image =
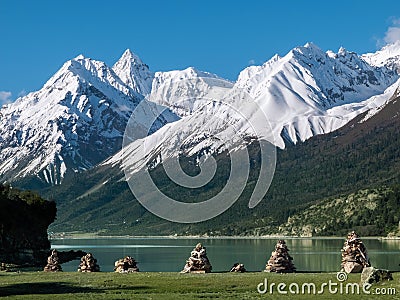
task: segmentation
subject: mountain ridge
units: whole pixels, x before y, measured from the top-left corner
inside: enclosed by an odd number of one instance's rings
[[[105,63],[87,58],[80,55],[65,63],[46,83],[41,90],[29,94],[20,98],[14,103],[4,106],[1,110],[0,173],[3,179],[33,175],[50,184],[59,184],[69,168],[73,172],[90,168],[120,149],[126,124],[131,113],[138,104],[144,101],[143,96],[139,95],[122,81]],[[165,123],[179,119],[175,115],[156,104],[146,101],[140,114],[144,118],[151,116],[158,116],[160,111],[165,111],[165,115],[160,115],[152,131],[162,127]],[[137,124],[140,131],[140,119]]]
[[[139,57],[127,49],[111,69],[104,63],[81,55],[67,62],[48,81],[40,91],[34,92],[1,109],[0,172],[1,180],[32,175],[49,184],[60,184],[67,171],[78,172],[90,168],[113,155],[121,149],[123,135],[131,113],[138,107],[142,110],[135,113],[134,126],[144,138],[149,130],[152,134],[145,138],[146,144],[156,147],[149,152],[157,153],[157,149],[174,149],[173,141],[186,140],[185,151],[190,155],[208,148],[208,156],[214,151],[223,152],[231,144],[232,130],[226,130],[230,125],[234,130],[236,139],[252,140],[255,136],[250,127],[254,126],[267,133],[257,138],[267,138],[271,135],[274,144],[281,148],[304,141],[313,136],[328,133],[344,125],[358,115],[372,109],[378,111],[394,88],[399,75],[389,67],[369,65],[366,61],[368,56],[359,56],[342,48],[336,53],[324,52],[311,42],[304,46],[296,47],[283,57],[275,56],[261,66],[252,66],[242,71],[234,84],[215,75],[190,68],[184,70],[152,73]],[[390,47],[377,52],[381,56],[393,62],[391,55],[382,55]],[[246,94],[247,103],[233,97],[237,94]],[[242,110],[250,117],[243,121],[239,115]],[[150,130],[148,120],[158,120]],[[264,125],[262,116],[266,117],[270,125]],[[255,101],[255,106],[249,108],[250,99]],[[168,124],[161,132],[154,132]],[[167,151],[166,156],[177,155]]]

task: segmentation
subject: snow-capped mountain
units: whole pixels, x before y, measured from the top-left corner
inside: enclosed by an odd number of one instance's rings
[[[204,101],[207,96],[210,99],[220,99],[229,89],[233,87],[233,83],[221,78],[214,74],[200,71],[192,67],[190,67],[184,70],[178,70],[166,72],[156,72],[152,85],[151,93],[148,98],[150,101],[167,106],[175,113],[181,117],[189,115],[205,104]]]
[[[344,125],[363,112],[377,110],[385,104],[398,87],[399,76],[394,67],[398,61],[398,44],[388,46],[374,54],[358,55],[341,47],[337,53],[330,51],[325,52],[309,42],[305,46],[295,48],[283,57],[276,55],[261,66],[252,66],[243,70],[234,84],[215,75],[192,68],[176,71],[152,73],[139,58],[128,49],[111,69],[101,62],[79,56],[65,64],[39,91],[32,93],[0,109],[0,173],[3,178],[37,175],[46,182],[59,183],[68,170],[75,171],[87,169],[109,157],[105,164],[125,164],[132,172],[182,154],[207,157],[212,153],[243,146],[254,138],[266,139],[282,149],[287,142],[295,143],[305,140],[315,135],[328,133]],[[120,149],[126,125],[134,109],[134,120],[129,121],[130,129],[136,132],[139,139],[120,152],[113,154]],[[148,129],[154,133],[147,137]],[[146,152],[138,151],[145,146]]]
[[[81,55],[64,64],[60,70],[45,84],[41,90],[29,94],[19,99],[14,103],[4,106],[0,111],[0,174],[3,179],[36,175],[43,181],[53,184],[59,184],[68,171],[77,171],[90,168],[111,155],[120,149],[126,124],[133,110],[139,102],[143,102],[135,124],[138,131],[144,130],[141,125],[142,120],[158,116],[163,109],[159,105],[143,100],[143,96],[122,81],[112,69],[102,62],[86,58]],[[166,110],[153,125],[152,131],[162,127],[165,123],[179,119],[175,115]],[[137,57],[127,51],[120,61],[138,61]],[[143,79],[138,78],[137,82]]]
[[[176,122],[167,125],[154,134],[143,139],[139,139],[104,163],[113,165],[121,164],[122,168],[128,169],[132,174],[141,169],[183,154],[188,156],[225,150],[238,143],[244,145],[245,137],[266,139],[282,149],[287,141],[295,143],[305,140],[315,135],[329,133],[341,127],[358,115],[372,109],[378,109],[390,99],[398,85],[396,81],[399,77],[394,71],[384,66],[378,67],[370,65],[356,54],[341,48],[338,53],[324,52],[313,44],[307,44],[303,47],[297,47],[283,57],[275,56],[261,66],[251,66],[241,72],[237,81],[232,88],[227,88],[217,101],[204,104],[194,111],[176,110],[183,118]],[[153,82],[152,95],[162,94],[164,101],[160,103],[176,109],[175,103],[180,99],[196,98],[192,93],[196,89],[192,88],[174,90],[167,85],[168,92],[162,89],[157,90],[157,82]],[[202,98],[213,99],[213,97],[204,93]],[[164,76],[173,77],[176,73],[172,72]],[[238,98],[234,95],[245,95]]]
[[[315,45],[309,43],[302,47],[297,47],[283,57],[275,56],[261,66],[251,66],[241,72],[235,86],[246,90],[262,108],[270,121],[276,134],[281,134],[286,139],[294,143],[305,140],[314,135],[328,133],[344,125],[354,117],[353,111],[363,112],[361,102],[375,95],[383,93],[385,89],[396,81],[398,77],[397,73],[385,67],[377,67],[369,65],[354,52],[348,52],[342,47],[337,54],[330,51],[324,52]],[[284,147],[284,141],[278,138],[277,143],[278,147]],[[340,107],[346,104],[352,104],[346,107],[346,111],[342,111]]]
[[[387,45],[380,50],[374,53],[362,54],[361,58],[373,66],[380,67],[385,66],[400,73],[400,41]]]
[[[128,49],[123,53],[121,58],[115,63],[112,69],[121,80],[129,87],[133,90],[139,95],[147,95],[151,92],[151,88],[154,76],[154,73],[150,71],[148,65],[142,62],[140,58]]]

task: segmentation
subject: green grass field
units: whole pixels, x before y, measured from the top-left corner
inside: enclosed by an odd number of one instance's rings
[[[340,286],[335,273],[299,273],[291,274],[251,273],[238,274],[228,273],[190,274],[145,272],[132,274],[103,273],[94,273],[62,272],[58,273],[28,272],[15,273],[11,272],[0,272],[0,297],[15,299],[286,299],[396,299],[400,299],[400,273],[395,273],[393,281],[376,284],[369,289],[370,294],[364,294],[360,287],[360,294],[353,294],[350,287],[346,295],[346,284],[360,282],[360,274],[350,274],[343,284],[342,295],[340,291]],[[266,294],[259,294],[256,287],[267,279],[268,286],[275,282],[273,293],[268,290]],[[324,289],[322,294],[318,294],[323,284],[330,281],[337,284],[337,290],[335,294],[330,293],[327,285]],[[316,295],[305,286],[304,293],[301,292],[303,283],[313,283],[316,287]],[[278,293],[277,288],[279,283],[287,284],[282,289],[288,292],[286,295]],[[293,295],[288,288],[291,283],[293,292],[298,285],[300,295]],[[387,295],[377,295],[378,291]],[[264,289],[264,285],[259,288]]]

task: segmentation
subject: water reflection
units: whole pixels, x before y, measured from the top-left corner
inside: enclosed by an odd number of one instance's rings
[[[237,262],[245,264],[246,269],[250,271],[260,271],[264,269],[266,263],[274,249],[277,239],[186,239],[164,238],[100,238],[96,239],[61,239],[52,241],[52,247],[61,250],[80,249],[88,252],[92,252],[100,265],[102,271],[112,271],[116,260],[128,255],[133,256],[138,262],[141,271],[177,272],[182,269],[194,245],[200,242],[207,248],[208,256],[215,272],[229,270],[232,265]],[[303,238],[288,238],[285,239],[294,263],[298,271],[331,272],[338,271],[340,267],[341,255],[340,250],[343,245],[344,239],[334,238],[307,239]],[[368,250],[372,265],[376,267],[392,270],[400,270],[399,264],[400,260],[400,240],[392,240],[370,239],[366,238],[363,241]],[[76,271],[79,261],[74,261],[63,265],[64,271]]]

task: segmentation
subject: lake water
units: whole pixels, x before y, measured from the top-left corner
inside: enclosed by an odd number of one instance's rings
[[[260,271],[264,269],[266,263],[274,249],[277,239],[271,238],[238,239],[234,238],[212,238],[208,239],[200,238],[97,238],[93,239],[52,239],[52,247],[62,251],[75,250],[81,250],[92,253],[97,260],[102,271],[113,271],[115,261],[128,255],[132,256],[138,263],[139,271],[162,272],[176,272],[181,271],[191,251],[199,241],[207,248],[207,255],[213,267],[213,272],[228,271],[235,262],[243,263],[248,271]],[[298,271],[315,272],[334,272],[340,270],[341,254],[340,250],[343,245],[344,239],[334,238],[285,238],[287,244],[294,263]],[[400,240],[387,240],[364,238],[363,241],[367,249],[373,267],[388,269],[394,271],[400,270]],[[76,271],[79,264],[79,259],[62,265],[64,271]]]

